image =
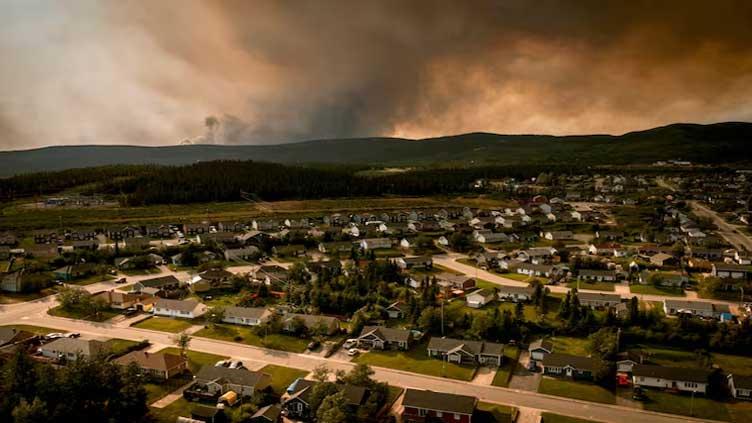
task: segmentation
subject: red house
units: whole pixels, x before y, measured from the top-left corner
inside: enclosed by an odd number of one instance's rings
[[[442,421],[448,423],[470,423],[478,401],[475,397],[430,391],[426,390],[407,389],[402,402],[403,407],[402,418],[405,423],[422,423],[428,420],[433,421]]]

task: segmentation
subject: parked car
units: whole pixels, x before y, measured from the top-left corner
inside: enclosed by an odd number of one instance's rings
[[[636,400],[637,401],[643,401],[647,398],[646,397],[641,387],[638,386],[633,389],[632,399]]]
[[[355,348],[352,348],[348,350],[347,353],[349,356],[354,356],[359,354],[359,350]]]
[[[130,307],[131,308],[127,308],[124,312],[124,316],[132,316],[136,314],[137,314],[138,310],[136,308]]]
[[[319,341],[314,341],[316,340],[309,342],[306,349],[313,350],[319,347],[320,343]]]
[[[536,360],[530,359],[527,365],[527,370],[533,372],[537,371],[537,364]]]
[[[226,367],[230,366],[231,362],[231,360],[220,360],[215,363],[215,367]]]
[[[73,332],[71,333],[66,334],[66,337],[71,338],[79,338],[81,333]]]
[[[348,349],[352,348],[353,347],[357,344],[357,340],[355,339],[348,339],[344,342],[343,347],[343,348]]]
[[[230,361],[229,368],[234,369],[244,368],[243,367],[243,362],[238,360],[233,360],[235,361]]]
[[[46,335],[45,334],[44,339],[48,340],[52,340],[62,338],[66,336],[64,333],[50,333]]]
[[[202,298],[205,300],[212,300],[213,298],[213,296],[211,295],[207,295]]]
[[[127,280],[124,276],[123,278],[120,278],[115,281],[116,284],[122,284],[127,282]]]

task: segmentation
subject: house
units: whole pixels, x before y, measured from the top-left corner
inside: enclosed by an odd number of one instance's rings
[[[350,254],[353,248],[353,244],[350,242],[323,242],[318,244],[318,249],[321,253],[330,254]]]
[[[610,282],[615,282],[617,278],[616,272],[612,270],[583,269],[578,270],[578,276],[581,280],[588,281],[596,281],[601,282],[605,281]]]
[[[379,326],[365,326],[358,337],[357,342],[358,347],[363,346],[370,348],[381,350],[388,350],[392,349],[407,350],[409,347],[411,339],[411,331],[402,329],[390,328]]]
[[[53,271],[53,276],[57,279],[65,281],[70,281],[74,279],[81,278],[92,274],[96,272],[96,265],[92,263],[76,263],[76,264],[64,266]]]
[[[727,377],[729,390],[733,398],[736,399],[752,400],[752,376],[746,376],[730,374]]]
[[[254,259],[260,256],[261,252],[259,248],[255,246],[248,246],[241,248],[229,248],[224,251],[224,256],[226,261],[245,261]]]
[[[24,282],[23,278],[24,274],[24,269],[19,270],[5,274],[0,274],[0,291],[11,292],[18,293],[24,291]]]
[[[596,234],[596,238],[610,241],[623,239],[622,238],[624,237],[624,232],[618,231],[609,231],[605,230],[607,231],[596,231],[595,236]]]
[[[320,330],[327,335],[332,335],[340,330],[340,322],[337,318],[328,316],[293,313],[286,313],[282,319],[282,329],[288,332],[294,332],[295,321],[300,321],[307,330],[312,331]]]
[[[364,239],[356,243],[359,248],[365,250],[388,249],[392,247],[392,243],[391,239],[387,238],[367,238],[369,239]]]
[[[509,237],[504,233],[497,233],[490,230],[476,230],[473,234],[475,241],[482,244],[491,243],[500,243],[509,242]]]
[[[232,390],[241,397],[248,398],[252,398],[255,393],[264,391],[270,388],[272,381],[271,375],[258,371],[253,371],[243,368],[228,368],[220,366],[206,365],[199,370],[195,377],[196,382],[186,390],[190,398],[190,392],[196,390],[199,386],[211,395],[218,397]]]
[[[261,324],[267,320],[271,316],[272,312],[268,309],[264,307],[247,307],[229,306],[224,308],[224,315],[222,319],[223,322],[227,323],[251,326],[256,326]]]
[[[527,302],[531,300],[535,292],[535,288],[531,286],[523,287],[503,285],[497,287],[497,291],[498,299],[502,301],[521,302]]]
[[[169,226],[163,225],[147,225],[145,228],[145,233],[147,237],[154,238],[172,238],[172,233]]]
[[[175,290],[180,287],[180,282],[173,274],[168,276],[165,276],[147,279],[134,283],[131,287],[131,292],[144,292],[159,296],[164,296],[167,292]]]
[[[0,327],[0,348],[8,347],[19,344],[36,339],[36,335],[33,333],[27,331],[5,326],[7,327]]]
[[[71,244],[74,250],[97,250],[99,247],[99,243],[97,240],[87,239],[80,240],[75,240],[71,242]]]
[[[574,240],[574,234],[570,231],[551,231],[549,232],[545,232],[544,237],[545,239],[555,241]]]
[[[475,291],[466,295],[466,303],[468,307],[475,308],[480,308],[493,301],[496,295],[493,289],[479,289]]]
[[[209,233],[209,226],[211,225],[205,224],[184,224],[184,231],[185,235],[189,236],[193,236],[206,233]]]
[[[405,392],[402,402],[403,411],[401,416],[403,421],[407,423],[422,423],[428,421],[438,421],[448,423],[471,423],[478,401],[475,397],[450,393],[445,393],[408,388]]]
[[[261,265],[254,273],[253,278],[257,281],[269,285],[273,283],[286,284],[289,279],[289,271],[281,266],[275,265]]]
[[[726,279],[752,280],[752,265],[729,264],[723,263],[713,263],[712,265],[711,274],[715,277]]]
[[[0,233],[0,246],[4,246],[13,247],[17,245],[18,243],[18,239],[16,235],[10,232],[4,232]]]
[[[139,367],[142,373],[154,379],[166,380],[174,376],[179,375],[187,370],[187,360],[183,357],[173,354],[158,352],[154,353],[150,353],[146,351],[133,351],[115,359],[114,363],[124,367],[134,363]]]
[[[551,247],[538,247],[534,248],[530,248],[519,252],[517,257],[520,261],[524,261],[539,265],[542,264],[550,263],[557,251],[557,250]]]
[[[271,404],[260,408],[250,417],[249,423],[277,423],[280,419],[282,409],[279,404]]]
[[[414,257],[406,258],[400,257],[395,260],[396,264],[402,269],[413,269],[417,270],[422,269],[428,269],[432,268],[433,264],[433,259],[429,256],[421,256],[419,257]]]
[[[407,313],[407,307],[402,301],[398,301],[391,304],[385,308],[386,313],[390,319],[399,319],[404,318]]]
[[[206,305],[195,300],[178,300],[159,298],[156,302],[152,311],[154,315],[184,318],[191,319],[202,316],[206,313],[207,309]]]
[[[647,270],[643,270],[638,277],[638,282],[644,285],[652,283],[659,286],[679,288],[683,287],[690,279],[686,276],[681,274],[668,272],[651,272]]]
[[[282,407],[286,414],[286,417],[295,420],[308,420],[312,417],[310,406],[311,400],[310,396],[318,382],[302,379],[296,379],[287,390],[287,394],[283,399]],[[356,408],[364,404],[367,395],[367,389],[363,387],[350,385],[338,385],[345,397],[345,405],[352,408]]]
[[[673,367],[639,364],[635,364],[632,369],[632,381],[635,386],[666,389],[706,394],[710,377],[713,373],[713,371],[698,368],[678,367]]]
[[[504,345],[495,343],[480,341],[475,341],[447,338],[432,337],[429,341],[427,352],[430,357],[439,357],[453,363],[465,363],[484,364],[500,366],[503,358]]]
[[[617,294],[596,293],[584,292],[578,292],[577,294],[580,304],[584,306],[589,306],[593,308],[607,307],[611,307],[615,306],[621,302],[621,296]]]
[[[702,301],[679,300],[669,299],[664,299],[664,311],[667,315],[688,314],[695,316],[714,318],[718,318],[722,315],[730,312],[728,305],[724,304],[718,304]]]
[[[125,248],[130,249],[144,249],[150,247],[150,238],[142,237],[132,237],[124,239]]]
[[[98,340],[89,340],[78,338],[60,338],[43,345],[38,349],[44,357],[56,360],[66,360],[70,361],[75,360],[80,356],[89,359],[109,353],[109,351],[106,343]]]
[[[442,273],[436,276],[438,285],[446,289],[453,290],[460,290],[464,291],[475,288],[476,284],[475,279],[468,277],[464,275],[458,275],[447,273]]]
[[[561,377],[562,376],[570,377],[574,379],[579,379],[592,380],[596,371],[597,361],[592,358],[552,352],[546,355],[542,359],[542,368],[545,375]]]
[[[516,265],[516,273],[523,274],[533,277],[533,276],[540,277],[551,277],[555,270],[555,267],[550,265],[540,265],[529,263],[523,262]]]
[[[544,339],[540,339],[529,343],[528,350],[532,359],[537,360],[541,360],[547,355],[553,353],[554,347],[553,343],[551,341]]]
[[[110,308],[115,309],[122,310],[133,307],[143,299],[147,295],[130,292],[124,292],[116,290],[110,290],[106,291],[103,291],[93,295],[92,299],[96,301],[100,301],[105,304]]]
[[[650,262],[655,265],[660,267],[671,266],[678,266],[678,259],[674,256],[669,254],[663,253],[659,253],[650,257]]]
[[[198,274],[201,279],[207,281],[212,288],[223,287],[231,287],[232,285],[231,279],[233,278],[234,274],[230,272],[220,268],[212,268]]]

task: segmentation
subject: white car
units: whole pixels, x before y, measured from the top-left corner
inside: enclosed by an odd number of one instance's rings
[[[215,367],[228,367],[231,363],[231,361],[229,360],[220,360],[215,363]]]
[[[66,334],[62,333],[50,333],[46,335],[45,334],[45,339],[51,340],[66,337]]]
[[[344,348],[349,350],[350,349],[357,344],[357,340],[355,339],[348,339],[344,342],[343,347]]]
[[[355,348],[352,348],[348,350],[347,353],[349,356],[353,356],[358,355],[360,351],[359,350]]]
[[[238,369],[243,368],[243,365],[242,361],[236,360],[232,361],[231,360],[229,367],[231,369]]]

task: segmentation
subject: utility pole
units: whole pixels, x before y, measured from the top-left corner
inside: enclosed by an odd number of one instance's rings
[[[441,304],[441,331],[443,337],[444,335],[444,300],[442,297]]]

